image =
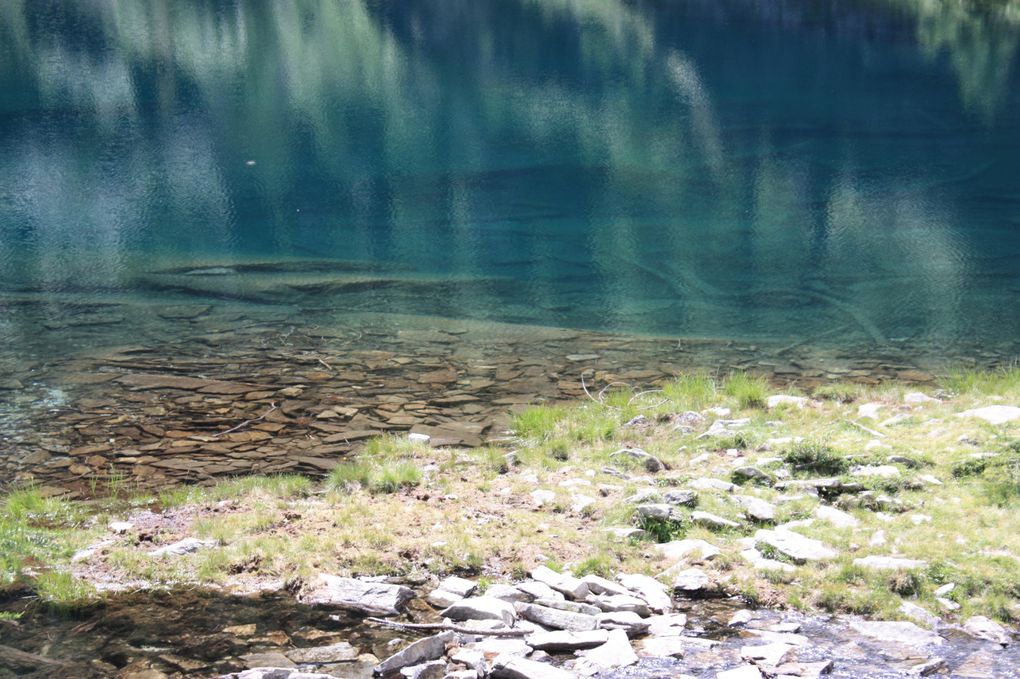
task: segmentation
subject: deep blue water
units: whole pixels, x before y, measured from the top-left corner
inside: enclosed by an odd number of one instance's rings
[[[910,0],[392,0],[227,1],[223,0],[4,0],[0,5],[0,299],[212,300],[413,313],[641,333],[817,342],[897,342],[937,350],[962,343],[1020,354],[1020,12],[966,10]]]

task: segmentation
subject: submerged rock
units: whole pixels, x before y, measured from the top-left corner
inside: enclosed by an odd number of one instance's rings
[[[963,625],[963,629],[974,637],[990,641],[1004,646],[1009,644],[1012,639],[1011,634],[1000,624],[984,616],[973,616],[965,621]]]

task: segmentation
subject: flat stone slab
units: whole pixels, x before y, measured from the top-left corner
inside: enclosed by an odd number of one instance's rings
[[[709,542],[699,539],[683,539],[655,545],[655,550],[671,561],[697,562],[706,561],[719,555],[721,551]]]
[[[497,620],[509,627],[513,624],[517,617],[513,604],[497,598],[483,597],[464,598],[442,611],[441,616],[457,621],[476,620]]]
[[[609,638],[609,632],[605,630],[594,630],[575,632],[562,630],[549,632],[537,632],[525,638],[526,643],[533,648],[550,652],[562,652],[593,648],[607,642]]]
[[[326,605],[358,610],[375,615],[397,615],[401,613],[405,604],[415,596],[413,590],[404,586],[382,583],[368,582],[352,578],[347,578],[320,573],[311,588],[300,597],[301,602],[310,605]]]
[[[449,631],[415,641],[383,661],[374,668],[374,674],[383,676],[400,670],[404,668],[420,664],[443,657],[446,652],[447,644],[453,643],[456,639],[456,633]]]
[[[944,641],[942,637],[935,633],[924,629],[912,623],[904,621],[868,621],[863,620],[850,622],[850,627],[857,632],[865,636],[884,641],[894,642],[916,648],[922,648],[941,645]]]
[[[524,658],[501,655],[494,660],[492,671],[489,676],[499,679],[576,679],[576,675],[571,672],[557,668],[550,664],[529,660]]]
[[[999,425],[1008,423],[1013,421],[1020,420],[1020,407],[998,405],[994,405],[963,411],[956,416],[960,417],[964,417],[981,419],[994,425]]]
[[[755,541],[767,545],[778,552],[799,563],[830,560],[837,557],[837,552],[820,541],[806,537],[789,530],[769,530],[763,529],[757,531],[755,535]]]

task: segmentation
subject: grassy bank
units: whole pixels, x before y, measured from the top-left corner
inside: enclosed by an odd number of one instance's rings
[[[459,573],[491,581],[516,579],[539,563],[583,573],[643,572],[657,576],[678,563],[655,546],[657,542],[699,538],[721,552],[706,561],[690,554],[677,568],[698,567],[711,582],[700,594],[739,595],[752,604],[903,618],[905,601],[949,620],[979,614],[1016,622],[1020,614],[1020,421],[997,425],[960,413],[989,405],[1020,406],[1020,370],[951,375],[918,396],[916,387],[831,385],[769,406],[776,390],[752,376],[685,376],[653,392],[605,391],[577,404],[534,407],[517,415],[507,447],[470,450],[437,449],[399,437],[379,439],[320,481],[291,476],[238,479],[209,488],[177,487],[155,497],[118,497],[85,503],[43,498],[36,489],[19,489],[6,496],[0,514],[0,576],[4,585],[28,584],[50,605],[72,606],[105,588],[202,584],[247,591],[299,582],[316,572],[421,575]],[[756,539],[757,530],[783,525],[834,550],[833,557],[800,564]],[[663,502],[668,492],[695,488],[695,506],[674,505],[667,519],[640,517],[636,506]],[[196,551],[179,556],[152,557],[152,550],[185,538],[207,541]],[[887,571],[867,565],[868,556],[914,561]],[[756,568],[745,555],[755,544],[772,568]],[[759,499],[772,508],[771,520],[748,510]],[[716,525],[693,512],[706,512],[736,525]],[[827,477],[816,495],[802,481]],[[644,528],[645,536],[626,537],[616,528]],[[639,448],[654,459],[624,452]]]

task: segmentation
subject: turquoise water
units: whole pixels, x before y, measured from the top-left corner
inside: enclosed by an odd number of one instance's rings
[[[5,0],[0,4],[0,308],[9,322],[29,303],[67,302],[260,304],[482,319],[622,332],[850,345],[894,344],[937,352],[958,346],[1016,356],[1020,338],[1020,13],[905,0],[720,0],[657,2],[598,0],[301,1]]]

